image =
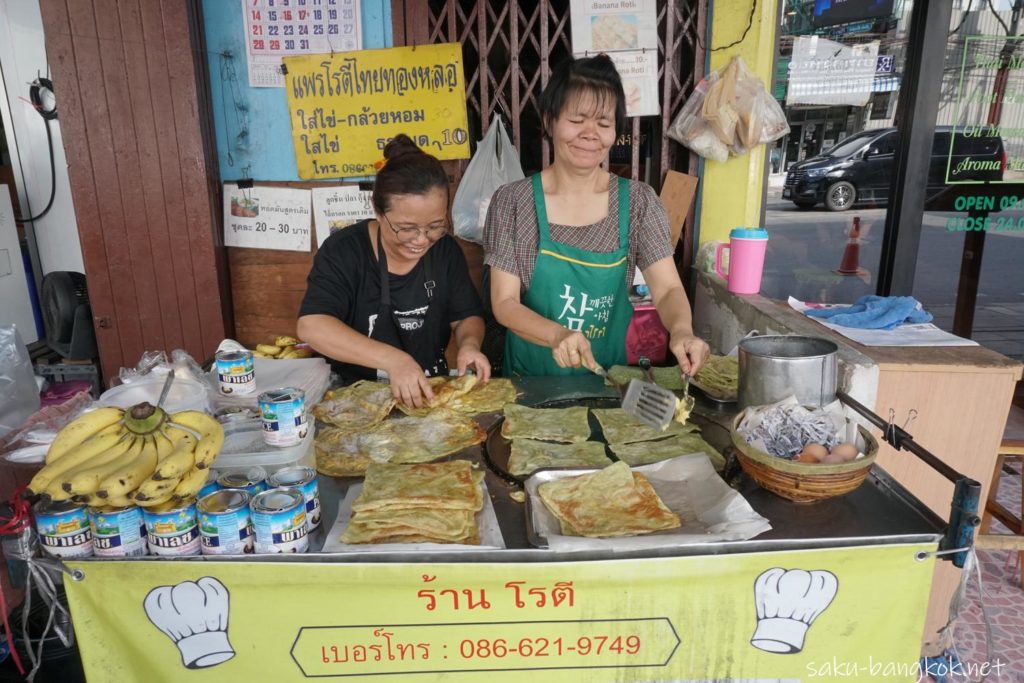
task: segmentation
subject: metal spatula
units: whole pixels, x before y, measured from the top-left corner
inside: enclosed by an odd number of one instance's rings
[[[642,422],[658,429],[665,429],[674,417],[678,399],[674,393],[653,383],[634,379],[630,381],[623,392],[622,385],[610,379],[606,371],[598,365],[593,371],[608,380],[619,392],[622,399],[622,406],[623,410]]]

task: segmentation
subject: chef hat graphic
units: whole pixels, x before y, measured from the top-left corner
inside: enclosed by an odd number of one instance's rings
[[[820,570],[785,569],[776,567],[765,571],[756,578],[754,586],[757,624],[750,643],[755,647],[770,653],[794,654],[801,651],[808,630],[816,618],[830,605],[838,590],[838,579],[830,571]]]
[[[171,639],[180,652],[184,666],[190,669],[211,667],[231,659],[235,653],[227,637],[229,602],[229,592],[217,578],[203,577],[195,581],[184,581],[173,586],[159,586],[150,591],[144,601],[144,609],[151,622]]]

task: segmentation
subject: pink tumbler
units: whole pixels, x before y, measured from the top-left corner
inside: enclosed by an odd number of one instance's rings
[[[768,232],[762,228],[735,228],[730,233],[730,245],[719,244],[716,250],[715,265],[715,272],[727,281],[727,291],[739,294],[755,294],[760,291],[761,281],[768,238]],[[729,250],[729,266],[727,275],[722,269],[722,250]]]

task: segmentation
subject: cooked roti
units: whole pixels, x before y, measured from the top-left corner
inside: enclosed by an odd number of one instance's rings
[[[436,460],[482,442],[487,435],[472,418],[444,409],[438,409],[423,417],[411,416],[387,420],[365,431],[349,432],[342,430],[317,437],[317,467],[319,472],[332,476],[361,476],[371,462],[384,463],[421,463]]]
[[[704,452],[709,458],[716,469],[723,469],[725,462],[723,456],[709,444],[697,433],[678,434],[662,440],[625,444],[611,444],[610,447],[617,458],[632,466],[648,464],[691,453]]]
[[[619,461],[599,471],[578,476],[558,479],[540,484],[537,491],[545,505],[562,524],[563,534],[590,537],[614,537],[645,534],[681,526],[681,519],[665,505],[644,476],[640,473],[631,471],[628,465]]]
[[[516,390],[510,379],[500,378],[491,380],[486,384],[478,384],[470,391],[454,399],[448,404],[448,408],[459,412],[472,415],[500,411],[506,404],[514,403],[517,395]]]
[[[722,401],[736,401],[738,393],[738,377],[739,371],[738,360],[733,357],[712,355],[705,363],[697,374],[691,380],[693,384],[701,389],[705,394]]]
[[[389,539],[397,537],[419,537],[436,542],[460,542],[476,533],[475,513],[471,510],[404,508],[359,512],[352,517],[341,537],[343,543],[370,543],[397,542]]]
[[[587,417],[588,408],[580,407],[539,409],[526,407],[515,404],[507,404],[504,409],[504,419],[500,434],[507,439],[529,438],[540,440],[562,442],[579,442],[588,440],[591,432]]]
[[[619,444],[641,442],[664,438],[668,435],[688,433],[698,428],[693,424],[681,424],[675,421],[670,422],[667,428],[663,430],[644,424],[620,408],[609,409],[593,409],[594,413],[601,425],[606,442],[610,444]]]
[[[651,367],[651,373],[656,384],[672,391],[680,391],[684,388],[681,372],[678,365],[667,367]],[[620,384],[626,384],[633,379],[648,381],[645,371],[639,367],[616,365],[607,370],[610,379]]]
[[[468,374],[457,377],[434,377],[429,380],[434,396],[424,407],[417,408],[400,403],[397,404],[398,408],[407,415],[418,416],[424,416],[438,408],[447,406],[454,400],[472,390],[478,381],[477,375]]]
[[[396,403],[392,395],[390,385],[366,380],[362,380],[349,386],[327,392],[321,402],[312,409],[312,413],[317,419],[346,431],[364,430],[381,422],[389,414]]]
[[[394,508],[422,508],[468,510],[476,511],[482,509],[483,501],[479,484],[484,474],[474,470],[469,462],[463,459],[449,462],[411,465],[371,464],[367,470],[362,492],[354,502],[352,508],[355,513]]]
[[[553,443],[529,439],[514,439],[511,445],[511,451],[508,461],[508,471],[515,476],[526,476],[541,468],[548,467],[564,468],[575,467],[604,467],[612,463],[605,453],[604,443],[590,441],[567,443]]]

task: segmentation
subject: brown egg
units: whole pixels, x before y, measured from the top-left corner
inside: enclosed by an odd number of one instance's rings
[[[831,455],[839,457],[844,461],[851,461],[856,459],[859,451],[855,445],[850,443],[842,443],[833,448]]]
[[[796,457],[795,462],[810,464],[818,464],[819,460],[813,455],[805,451],[802,452]]]
[[[823,464],[840,464],[846,462],[843,458],[834,454],[829,454],[820,462]]]
[[[809,443],[804,448],[802,452],[814,457],[816,460],[821,461],[829,454],[828,451],[824,445],[817,443]]]

